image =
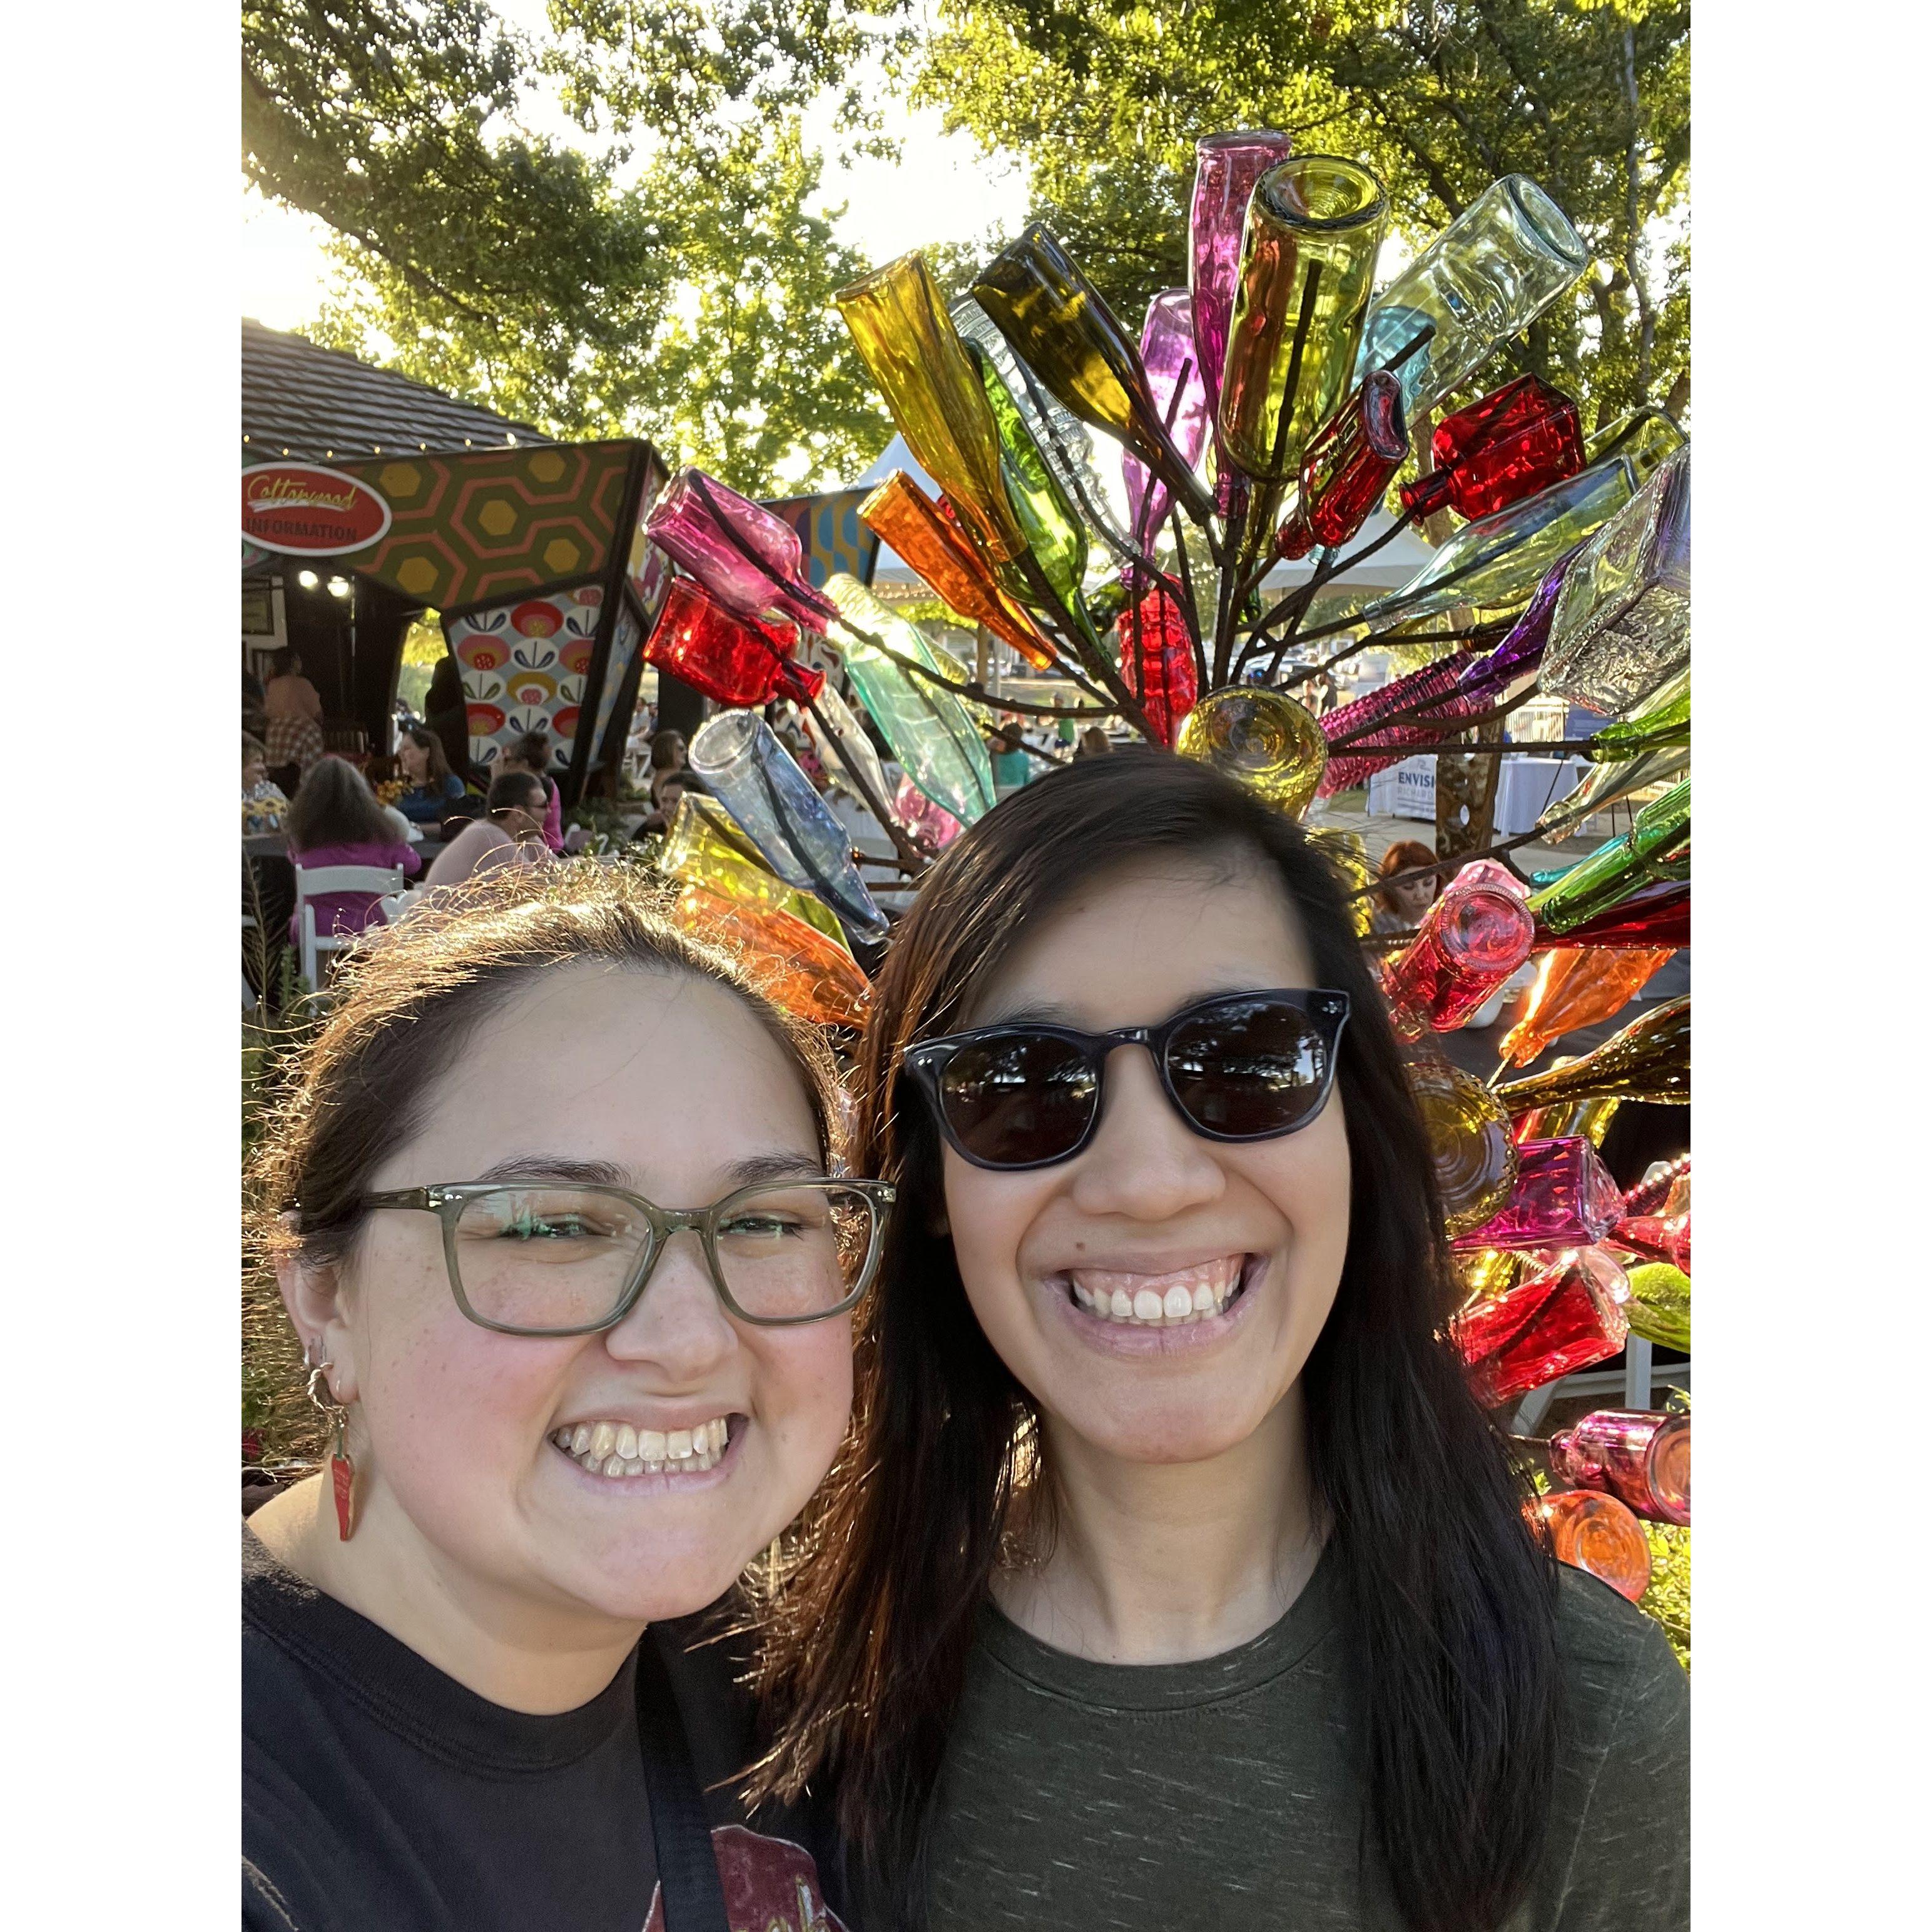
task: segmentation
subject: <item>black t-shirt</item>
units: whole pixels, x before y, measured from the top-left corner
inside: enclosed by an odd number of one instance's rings
[[[243,1923],[245,1932],[664,1932],[638,1736],[634,1655],[604,1692],[577,1709],[550,1716],[518,1713],[490,1702],[441,1672],[374,1623],[296,1576],[244,1527],[243,1558]],[[650,1634],[670,1673],[706,1802],[730,1923],[764,1932],[835,1932],[843,1925],[819,1874],[836,1886],[834,1843],[805,1811],[760,1814],[753,1830],[730,1788],[751,1754],[752,1707],[734,1682],[742,1660],[731,1643],[695,1643],[704,1621],[700,1617],[653,1627]]]

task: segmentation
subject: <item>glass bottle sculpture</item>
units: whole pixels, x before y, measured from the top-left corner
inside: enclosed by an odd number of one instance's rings
[[[681,799],[670,822],[658,861],[663,871],[679,880],[697,884],[757,910],[779,910],[808,925],[842,946],[847,944],[837,916],[820,899],[788,884],[770,869],[755,845],[718,800],[688,791]]]
[[[849,575],[838,572],[828,579],[825,589],[846,620],[832,638],[843,652],[848,674],[902,766],[920,790],[963,823],[971,824],[992,807],[995,796],[990,762],[976,725],[954,694],[896,663],[878,646],[880,642],[913,664],[936,672],[940,668],[932,647],[914,626],[887,609]]]
[[[964,829],[959,820],[918,790],[902,772],[897,787],[892,794],[891,804],[895,814],[908,828],[928,842],[936,850],[944,850]]]
[[[1452,1338],[1466,1366],[1474,1391],[1485,1407],[1495,1406],[1619,1352],[1628,1335],[1628,1285],[1621,1268],[1600,1248],[1587,1247],[1564,1252],[1549,1265],[1528,1274],[1502,1295],[1460,1310],[1451,1324]]]
[[[694,468],[685,469],[660,494],[643,524],[644,534],[728,609],[754,619],[772,615],[820,633],[836,611],[809,584],[800,538],[791,526]]]
[[[1198,468],[1204,451],[1208,425],[1207,398],[1201,362],[1194,339],[1192,306],[1188,290],[1178,287],[1157,293],[1148,305],[1141,342],[1141,356],[1155,404],[1178,449],[1192,470]],[[1168,510],[1172,496],[1166,484],[1154,476],[1130,448],[1124,449],[1122,467],[1131,530],[1142,548],[1149,548]]]
[[[1122,680],[1139,702],[1160,743],[1172,747],[1175,731],[1194,708],[1198,694],[1198,673],[1192,640],[1178,604],[1178,587],[1163,583],[1154,586],[1122,616],[1117,627]]]
[[[849,929],[872,940],[884,937],[887,922],[859,875],[848,836],[761,716],[754,712],[721,712],[702,726],[689,742],[688,755],[690,766],[749,836],[766,860],[786,882],[822,898]]]
[[[1500,1211],[1510,1198],[1518,1171],[1519,1154],[1510,1134],[1508,1114],[1480,1080],[1444,1060],[1433,1057],[1409,1064],[1409,1082],[1427,1134],[1446,1228],[1452,1238],[1485,1223]]]
[[[1606,1132],[1622,1102],[1618,1096],[1604,1096],[1546,1108],[1533,1108],[1512,1118],[1511,1134],[1520,1147],[1532,1140],[1582,1137],[1600,1150]],[[1559,1058],[1557,1066],[1567,1064],[1576,1056]]]
[[[1689,1211],[1692,1157],[1688,1151],[1674,1157],[1653,1161],[1637,1183],[1626,1193],[1625,1208],[1626,1214],[1670,1214]]]
[[[1408,946],[1383,967],[1384,989],[1390,1003],[1392,1021],[1400,1036],[1413,1040],[1430,1030],[1444,1033],[1460,1027],[1528,957],[1534,928],[1520,881],[1503,866],[1491,860],[1466,865],[1426,910]]]
[[[1088,430],[1017,356],[990,316],[970,296],[954,303],[950,314],[962,342],[977,347],[998,370],[1048,468],[1082,521],[1118,553],[1124,553],[1128,541],[1121,515],[1116,514]]]
[[[1454,1251],[1452,1261],[1468,1302],[1492,1300],[1514,1285],[1526,1270],[1526,1256],[1520,1251],[1492,1249]]]
[[[1690,1093],[1690,1000],[1685,994],[1650,1009],[1604,1042],[1566,1066],[1507,1082],[1493,1090],[1500,1102],[1513,1113],[1613,1093],[1624,1099],[1667,1104],[1688,1104]]]
[[[1310,440],[1303,460],[1296,507],[1276,534],[1276,548],[1283,559],[1298,560],[1318,545],[1334,549],[1350,541],[1383,500],[1388,485],[1408,454],[1408,435],[1398,382],[1386,372],[1372,372]]]
[[[686,883],[673,902],[672,922],[697,937],[722,942],[741,958],[760,990],[777,1004],[812,1023],[862,1028],[869,1009],[870,985],[848,950],[788,912],[773,908],[755,908],[696,883]]]
[[[1136,344],[1049,230],[1034,222],[982,268],[974,286],[974,296],[1006,338],[1014,352],[1072,414],[1133,448],[1196,521],[1204,522],[1214,504],[1165,427]]]
[[[1271,129],[1223,132],[1198,140],[1190,218],[1189,277],[1194,338],[1198,348],[1209,418],[1216,414],[1249,204],[1254,187],[1263,172],[1290,156],[1290,137]]]
[[[1569,934],[1617,905],[1642,884],[1679,881],[1688,877],[1691,782],[1686,778],[1638,812],[1629,832],[1608,842],[1531,898],[1530,909],[1542,929],[1558,934]]]
[[[894,470],[860,506],[858,514],[953,611],[992,632],[1040,670],[1052,669],[1055,661],[1052,646],[1028,614],[1006,597],[976,551],[904,471]]]
[[[1591,766],[1576,788],[1546,808],[1538,822],[1538,829],[1548,842],[1558,844],[1582,832],[1590,817],[1635,793],[1658,784],[1670,784],[1683,775],[1690,765],[1690,746],[1688,742],[1666,745],[1657,750],[1622,760]]]
[[[1589,436],[1586,446],[1586,463],[1593,464],[1611,455],[1620,456],[1627,462],[1639,487],[1646,482],[1664,460],[1687,441],[1685,434],[1673,418],[1654,405],[1645,405],[1628,412]]]
[[[1678,948],[1690,944],[1690,890],[1688,883],[1666,881],[1642,886],[1618,902],[1610,910],[1560,935],[1552,934],[1546,925],[1539,924],[1534,951],[1559,946]]]
[[[1361,164],[1334,156],[1292,157],[1266,171],[1250,197],[1222,381],[1217,430],[1228,455],[1249,477],[1280,483],[1298,476],[1309,438],[1336,410],[1349,388],[1388,212],[1387,196],[1378,177]]]
[[[1636,494],[1630,470],[1620,458],[1612,458],[1460,530],[1402,586],[1369,604],[1358,615],[1360,623],[1378,629],[1397,616],[1409,619],[1436,614],[1459,605],[1496,612],[1513,608],[1528,596],[1565,554],[1606,524]]]
[[[1507,339],[1522,332],[1579,279],[1587,266],[1588,250],[1562,211],[1531,178],[1512,174],[1496,181],[1430,244],[1374,305],[1364,332],[1360,369],[1395,368],[1402,380],[1405,405],[1412,421],[1484,362]]]
[[[1593,1026],[1615,1016],[1672,954],[1670,948],[1564,947],[1546,951],[1542,957],[1524,1010],[1502,1042],[1502,1057],[1508,1065],[1524,1066],[1538,1058],[1550,1042],[1570,1030]]]
[[[1628,759],[1670,746],[1688,744],[1690,729],[1690,675],[1688,668],[1674,675],[1622,717],[1592,734],[1587,755],[1595,763],[1610,763]]]
[[[1447,506],[1471,520],[1492,514],[1526,496],[1575,474],[1584,466],[1583,441],[1576,402],[1534,374],[1526,374],[1440,422],[1432,436],[1432,470],[1402,488],[1400,496],[1404,508],[1424,518]]]
[[[1549,1440],[1549,1457],[1553,1475],[1576,1488],[1612,1494],[1638,1516],[1684,1526],[1690,1522],[1690,1418],[1687,1415],[1630,1410],[1605,1410],[1592,1412]]]
[[[1688,1354],[1691,1352],[1690,1279],[1688,1274],[1672,1263],[1646,1262],[1629,1269],[1628,1276],[1631,1296],[1627,1310],[1631,1332],[1654,1343]]]
[[[1623,712],[1643,700],[1688,663],[1690,654],[1690,448],[1688,444],[1667,458],[1635,497],[1592,537],[1571,563],[1552,622],[1540,680],[1543,691],[1605,712]]]
[[[864,784],[869,784],[873,797],[889,801],[894,787],[886,780],[882,764],[863,726],[838,692],[828,684],[815,700],[816,710],[803,712],[804,728],[829,779],[862,806],[867,796]],[[859,768],[856,775],[848,768],[848,758]]]
[[[1676,1215],[1660,1214],[1628,1216],[1616,1222],[1608,1238],[1612,1244],[1642,1260],[1666,1262],[1688,1274],[1691,1272],[1691,1222],[1688,1212]]]
[[[1174,742],[1176,752],[1209,764],[1256,792],[1292,817],[1299,818],[1316,795],[1326,762],[1327,745],[1318,724],[1306,708],[1282,692],[1259,687],[1234,686],[1210,692],[1188,713]]]
[[[1594,1148],[1586,1138],[1573,1137],[1537,1142],[1516,1141],[1517,1175],[1508,1200],[1493,1217],[1456,1238],[1456,1246],[1473,1250],[1547,1250],[1591,1246],[1604,1240],[1622,1211],[1622,1195]]]
[[[1634,1513],[1618,1498],[1591,1490],[1570,1490],[1540,1497],[1534,1508],[1549,1530],[1552,1550],[1558,1561],[1595,1576],[1633,1603],[1640,1600],[1649,1586],[1652,1566],[1648,1544]]]
[[[802,704],[809,702],[824,686],[824,674],[790,659],[791,638],[754,619],[740,616],[723,606],[692,578],[679,576],[670,586],[644,652],[647,662],[670,672],[716,703],[729,706],[760,706],[781,696]]]
[[[907,444],[921,466],[971,522],[986,554],[996,561],[1020,555],[1026,540],[1004,494],[998,440],[980,380],[941,301],[922,255],[916,252],[901,257],[838,291],[834,299]]]

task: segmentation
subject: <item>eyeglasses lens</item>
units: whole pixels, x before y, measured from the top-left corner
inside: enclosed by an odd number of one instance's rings
[[[1178,1104],[1195,1124],[1208,1132],[1233,1137],[1258,1137],[1286,1132],[1311,1118],[1324,1093],[1330,1063],[1327,1043],[1307,1015],[1283,1002],[1222,1005],[1179,1028],[1168,1040],[1166,1059],[1167,1076]]]
[[[1091,1123],[1098,1098],[1098,1078],[1077,1046],[1049,1036],[1014,1034],[967,1044],[947,1061],[939,1082],[946,1120],[958,1142],[978,1159],[1002,1165],[1024,1166],[1064,1156],[1078,1145]]]
[[[557,1185],[506,1187],[466,1200],[456,1223],[454,1250],[460,1288],[472,1310],[483,1318],[512,1328],[538,1330],[581,1328],[602,1321],[616,1308],[652,1234],[648,1220],[623,1199],[594,1190]]]
[[[874,1244],[874,1204],[867,1195],[837,1186],[795,1183],[779,1184],[739,1197],[715,1229],[717,1263],[731,1300],[748,1316],[769,1320],[797,1319],[830,1313],[861,1286]]]

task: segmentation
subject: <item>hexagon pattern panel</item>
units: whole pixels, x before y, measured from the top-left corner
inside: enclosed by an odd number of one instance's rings
[[[445,622],[446,633],[461,672],[469,726],[472,763],[490,767],[502,746],[530,730],[546,730],[551,738],[553,760],[567,758],[577,730],[586,673],[591,663],[605,592],[595,584],[566,592],[520,599]]]

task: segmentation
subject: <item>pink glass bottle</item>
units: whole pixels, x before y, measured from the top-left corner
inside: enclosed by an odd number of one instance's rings
[[[1396,1030],[1405,1038],[1417,1039],[1430,1029],[1442,1033],[1456,1029],[1527,958],[1534,929],[1522,884],[1506,868],[1491,860],[1466,866],[1424,915],[1413,942],[1384,967],[1384,985]]]
[[[780,695],[805,704],[816,697],[824,685],[824,673],[790,659],[790,640],[781,632],[725,609],[692,578],[679,576],[671,584],[644,652],[647,662],[670,672],[717,704],[734,707],[760,706]]]
[[[1318,544],[1333,549],[1349,541],[1382,500],[1388,484],[1408,452],[1408,442],[1400,381],[1390,373],[1372,372],[1311,438],[1303,461],[1297,508],[1276,534],[1276,552],[1290,561],[1305,556]]]
[[[680,471],[657,499],[644,524],[644,535],[728,608],[754,617],[772,614],[823,634],[838,608],[808,583],[800,538],[790,525],[694,467]]]
[[[1580,1136],[1517,1143],[1517,1175],[1508,1202],[1498,1215],[1455,1240],[1457,1249],[1566,1249],[1593,1246],[1608,1237],[1622,1211],[1622,1196],[1608,1169],[1588,1139]]]
[[[1624,1306],[1630,1291],[1622,1268],[1600,1247],[1565,1252],[1549,1266],[1522,1279],[1503,1294],[1461,1310],[1452,1322],[1452,1338],[1468,1370],[1472,1389],[1484,1406],[1495,1406],[1618,1353],[1626,1340],[1629,1326]]]
[[[1594,1575],[1634,1603],[1641,1598],[1651,1581],[1652,1563],[1648,1541],[1633,1512],[1616,1497],[1590,1490],[1562,1491],[1540,1498],[1535,1508],[1549,1531],[1552,1550],[1558,1561]]]
[[[1483,518],[1579,472],[1584,466],[1585,448],[1575,401],[1534,375],[1526,374],[1442,422],[1431,440],[1436,468],[1402,490],[1403,507],[1424,518],[1448,505],[1468,520]]]
[[[1209,419],[1207,389],[1195,340],[1191,297],[1186,288],[1162,290],[1149,302],[1140,346],[1150,387],[1178,449],[1191,464],[1198,464],[1204,450]],[[1167,514],[1172,497],[1166,484],[1151,473],[1132,450],[1124,447],[1122,466],[1132,529],[1138,544],[1148,548]]]
[[[1688,1415],[1640,1411],[1606,1410],[1592,1413],[1550,1439],[1548,1455],[1556,1477],[1576,1488],[1603,1491],[1615,1496],[1638,1516],[1684,1526],[1690,1522],[1690,1420]]]
[[[1629,1216],[1616,1220],[1606,1237],[1610,1244],[1645,1260],[1666,1262],[1690,1275],[1690,1216],[1688,1212],[1676,1216],[1651,1214]]]

